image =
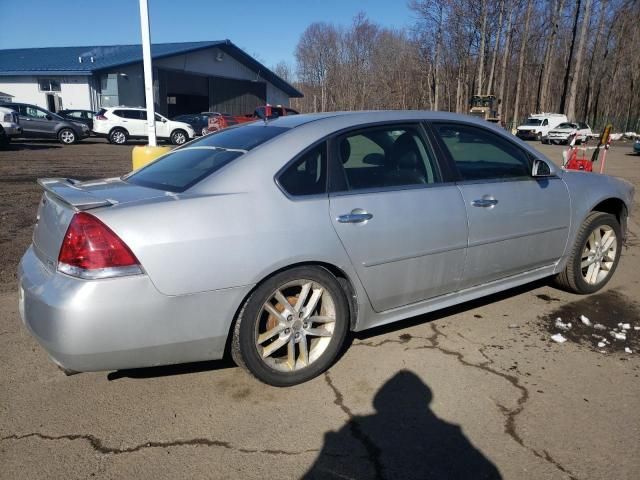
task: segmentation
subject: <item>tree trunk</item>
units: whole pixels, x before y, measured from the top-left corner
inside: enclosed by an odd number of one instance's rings
[[[574,22],[572,32],[572,38],[570,47],[569,56],[564,78],[562,96],[561,94],[560,111],[566,113],[567,96],[570,79],[572,78],[570,74],[573,60],[574,49],[578,26],[579,14],[580,14],[581,0],[577,0],[574,18]]]
[[[519,117],[520,96],[524,64],[524,60],[528,37],[531,13],[533,5],[533,0],[528,0],[527,9],[525,19],[524,31],[522,36],[519,55],[518,68],[515,97],[514,102],[514,109],[513,120],[518,123]]]
[[[552,5],[552,13],[551,17],[552,29],[550,33],[543,65],[542,81],[539,107],[539,111],[552,110],[551,106],[548,101],[549,95],[549,83],[551,78],[553,53],[555,48],[555,44],[560,25],[560,15],[563,9],[565,0],[553,0]]]
[[[488,95],[492,94],[493,83],[497,58],[499,50],[500,43],[503,26],[504,6],[505,0],[501,0],[499,10],[499,14],[498,27],[496,39],[493,52],[492,57],[490,72],[487,84],[486,93]]]
[[[498,115],[502,122],[506,121],[502,118],[505,99],[506,73],[508,62],[510,55],[510,50],[513,33],[513,21],[514,13],[512,9],[509,14],[506,31],[505,49],[503,54],[500,77],[500,84],[498,100],[499,100],[498,111]]]
[[[479,57],[479,62],[477,74],[478,83],[477,86],[477,95],[482,95],[482,88],[484,69],[484,63],[485,51],[487,23],[487,0],[482,0],[482,4],[481,11],[482,20]]]
[[[608,0],[602,0],[601,5],[601,10],[592,53],[591,56],[587,73],[587,82],[583,108],[582,118],[586,121],[590,112],[593,96],[592,94],[593,86],[595,80],[593,71],[594,64],[599,52],[600,41],[604,34],[604,23],[606,16]],[[599,70],[596,67],[596,72]]]
[[[576,58],[576,62],[573,76],[571,80],[571,83],[567,109],[567,115],[570,120],[576,120],[575,112],[577,92],[578,83],[581,81],[580,77],[584,55],[585,44],[586,44],[587,29],[589,25],[592,1],[593,0],[586,0],[585,9],[583,17],[578,48]]]

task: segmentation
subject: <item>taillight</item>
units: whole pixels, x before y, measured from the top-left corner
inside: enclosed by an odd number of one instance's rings
[[[99,114],[94,117],[94,120],[107,120],[107,117],[103,115]]]
[[[138,274],[143,273],[138,260],[128,247],[113,231],[97,218],[85,212],[81,212],[74,215],[64,237],[58,259],[58,270],[66,274],[82,278],[93,279]]]

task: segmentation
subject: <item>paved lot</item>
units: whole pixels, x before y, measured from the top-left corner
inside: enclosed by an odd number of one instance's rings
[[[0,478],[301,478],[387,478],[636,479],[640,477],[637,441],[640,436],[640,351],[629,354],[620,351],[597,352],[585,330],[563,345],[550,342],[549,326],[558,315],[572,321],[581,314],[612,326],[623,320],[640,326],[639,306],[633,302],[640,297],[640,224],[633,218],[630,225],[632,235],[616,275],[603,293],[587,297],[574,296],[540,282],[476,302],[354,336],[351,347],[328,373],[304,385],[282,390],[260,384],[227,361],[131,371],[63,376],[18,321],[15,265],[29,242],[39,192],[34,179],[44,176],[68,176],[78,178],[119,175],[128,169],[131,149],[92,140],[68,147],[42,142],[15,146],[13,151],[0,152],[0,375]],[[640,158],[628,155],[630,144],[613,148],[608,159],[608,173],[625,177],[640,187]],[[542,150],[558,161],[561,147],[543,146]],[[629,344],[636,348],[640,331],[630,334]]]

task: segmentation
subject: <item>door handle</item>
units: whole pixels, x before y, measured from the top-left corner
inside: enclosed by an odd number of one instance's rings
[[[478,207],[489,208],[495,206],[498,202],[498,200],[494,198],[484,198],[476,200],[475,200],[471,202],[472,206]]]
[[[357,208],[352,210],[349,214],[345,214],[338,216],[337,221],[340,223],[363,223],[373,218],[373,214],[369,213],[362,209]]]

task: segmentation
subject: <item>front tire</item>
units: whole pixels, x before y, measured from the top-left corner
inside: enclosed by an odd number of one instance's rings
[[[618,265],[622,247],[622,233],[620,224],[614,215],[601,212],[592,212],[585,220],[578,232],[576,240],[564,270],[554,278],[558,286],[573,293],[584,294],[594,293],[606,285],[613,275]]]
[[[72,129],[68,128],[62,128],[58,133],[58,139],[62,144],[69,145],[73,144],[77,142],[77,138],[76,134]]]
[[[325,371],[333,363],[343,344],[349,326],[349,310],[347,298],[336,278],[324,268],[311,266],[294,268],[277,274],[260,284],[245,302],[239,314],[232,334],[231,353],[235,362],[247,370],[259,380],[270,385],[281,387],[294,385],[310,380]]]
[[[207,127],[203,127],[201,131],[201,135],[204,136],[208,134],[209,132]]]
[[[188,140],[188,136],[186,132],[182,130],[175,130],[171,133],[170,140],[173,145],[181,145],[187,142]]]

